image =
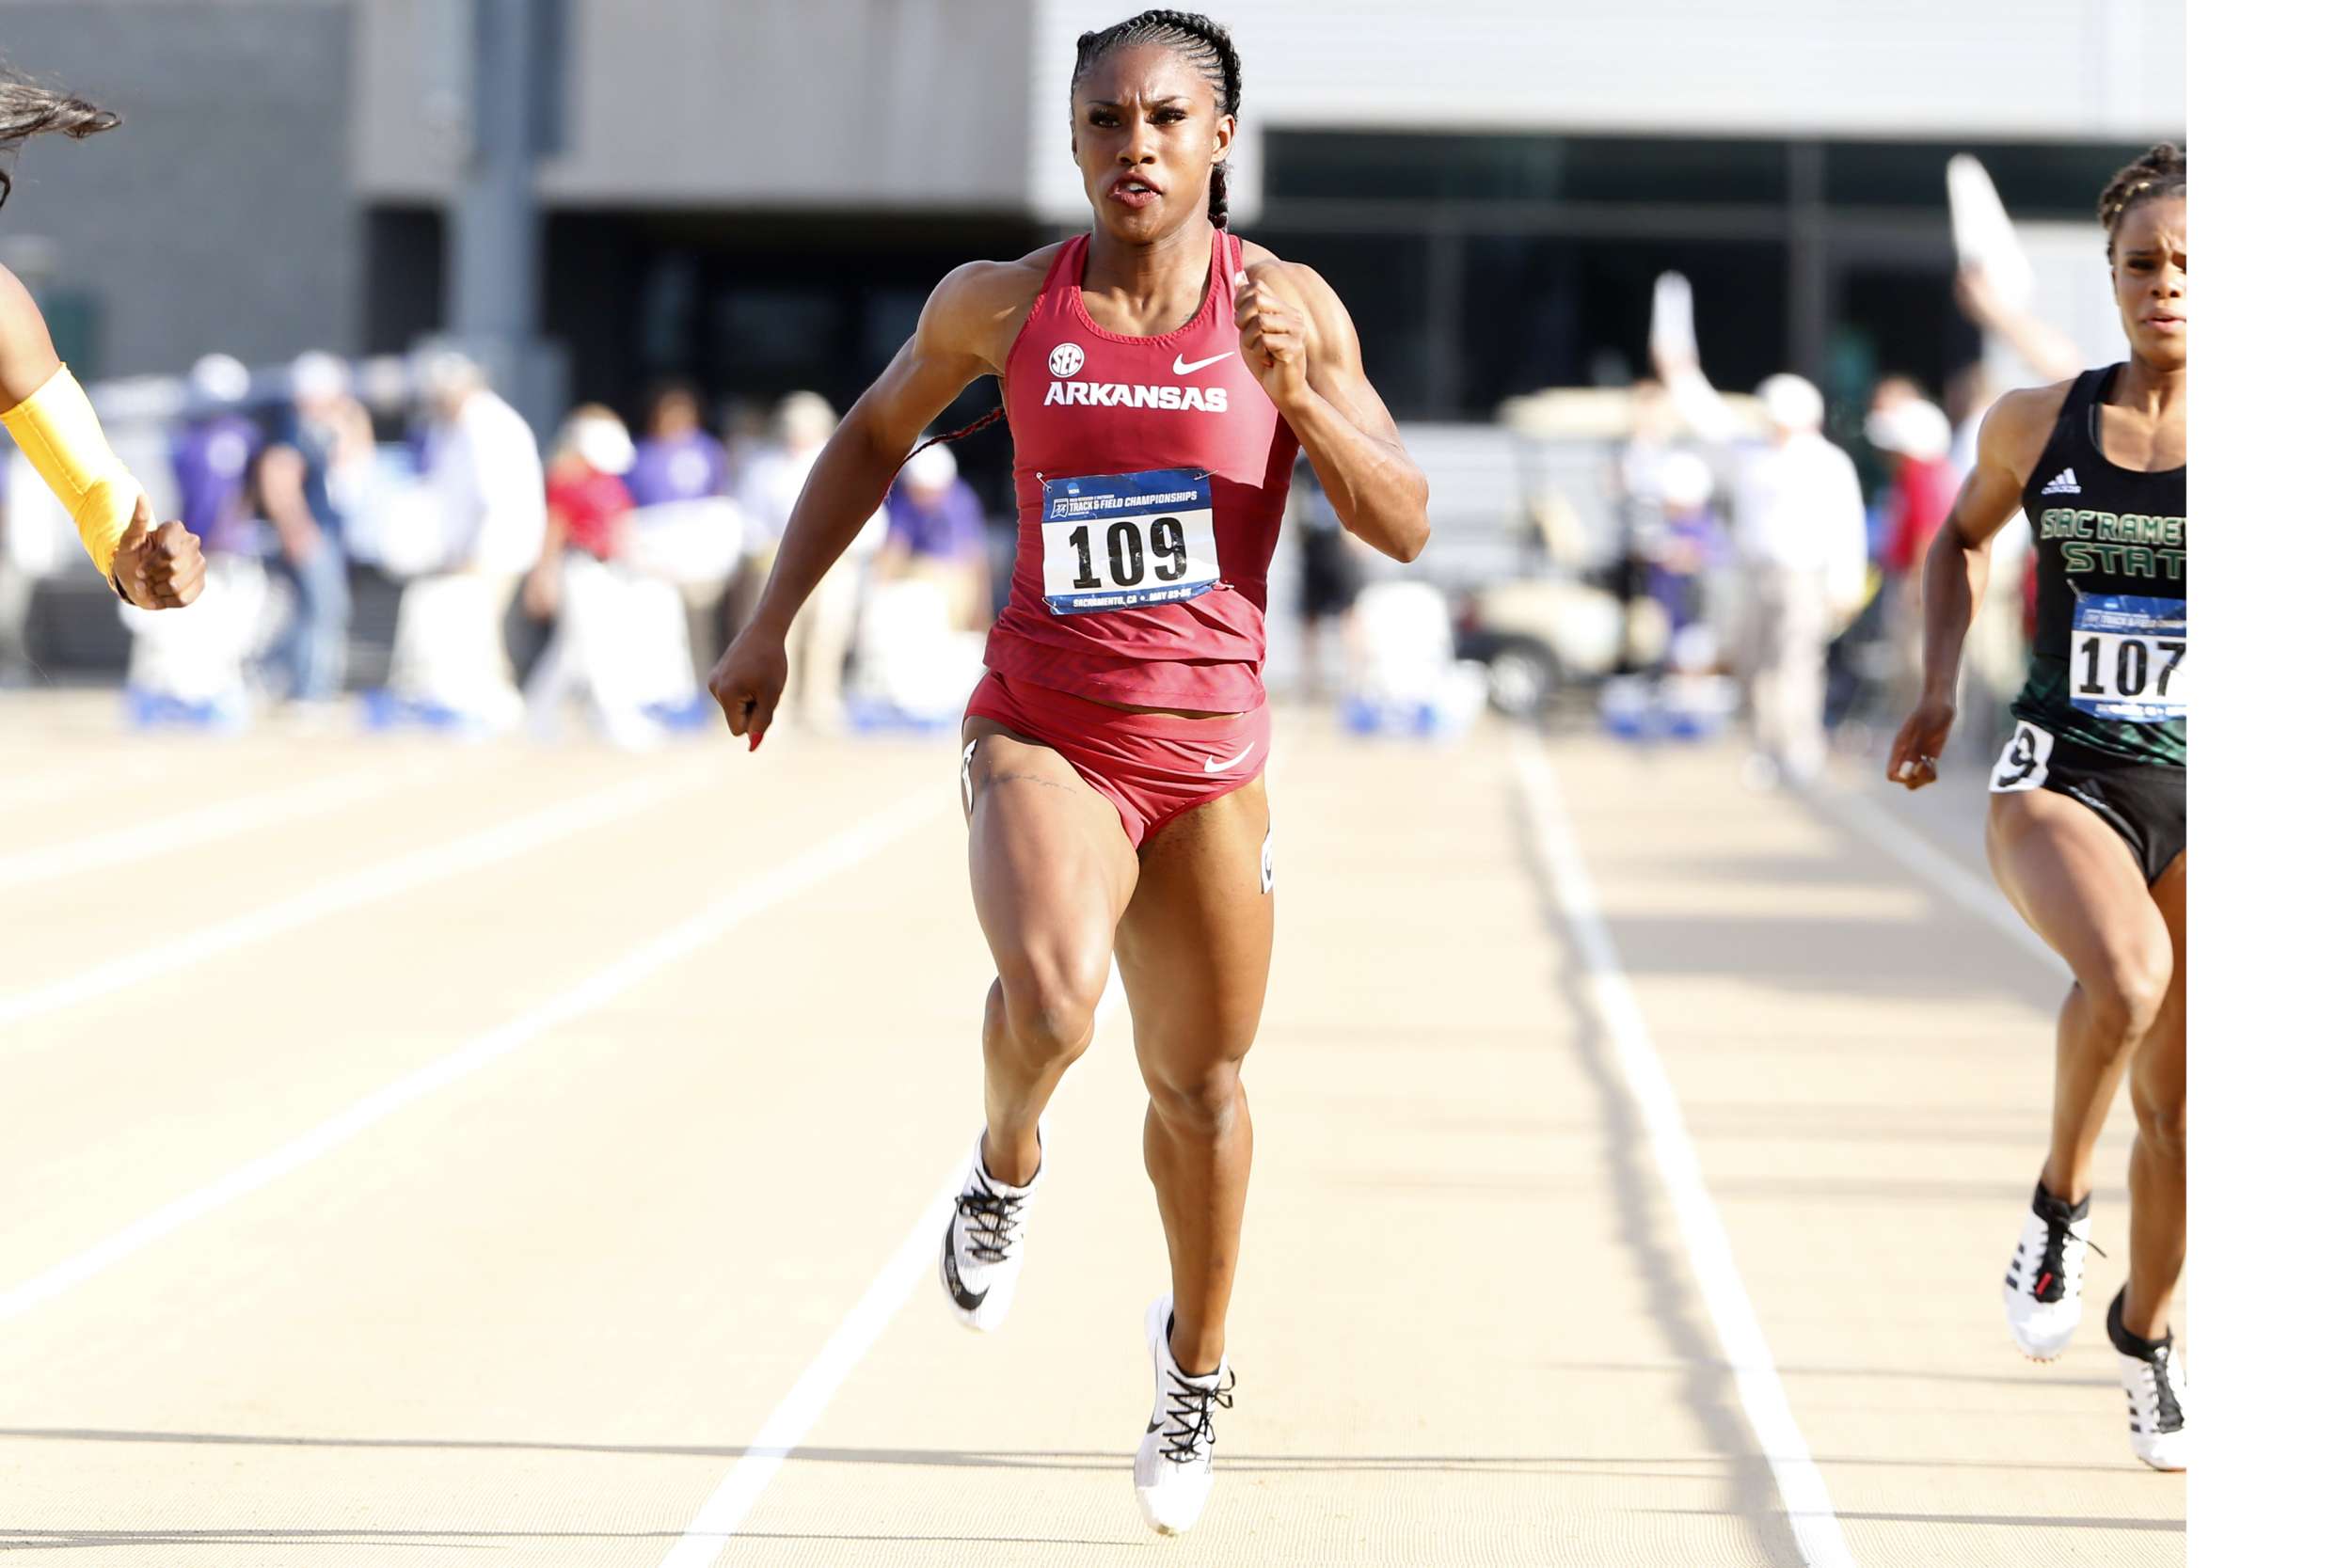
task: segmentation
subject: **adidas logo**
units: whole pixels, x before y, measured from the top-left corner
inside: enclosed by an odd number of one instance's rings
[[[2081,493],[2081,487],[2073,469],[2070,466],[2053,478],[2045,484],[2041,493],[2044,496],[2058,494],[2077,495]]]

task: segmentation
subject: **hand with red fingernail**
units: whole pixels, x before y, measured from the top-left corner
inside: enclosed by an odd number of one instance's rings
[[[743,629],[723,656],[708,680],[707,689],[722,709],[733,736],[748,736],[750,752],[755,752],[774,719],[789,673],[783,637],[767,630],[756,620]]]

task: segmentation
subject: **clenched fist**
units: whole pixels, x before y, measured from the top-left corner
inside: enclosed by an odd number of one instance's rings
[[[784,637],[755,619],[738,635],[713,671],[707,687],[722,709],[732,735],[749,736],[751,749],[755,751],[775,716],[789,673]]]
[[[1956,713],[1955,705],[1947,700],[1923,696],[1912,714],[1905,720],[1891,748],[1885,776],[1889,782],[1898,783],[1914,791],[1936,783],[1938,761],[1952,730]]]
[[[129,527],[118,544],[113,564],[113,582],[128,602],[143,610],[163,610],[186,607],[199,597],[205,582],[205,562],[199,540],[177,519],[155,528],[151,504],[145,495],[138,497]]]
[[[1308,396],[1308,322],[1304,309],[1282,293],[1280,287],[1257,276],[1267,270],[1262,262],[1256,269],[1244,269],[1235,278],[1235,313],[1245,361],[1278,409],[1289,410]]]

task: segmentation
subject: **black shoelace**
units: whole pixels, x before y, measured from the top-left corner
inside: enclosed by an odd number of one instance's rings
[[[2184,1413],[2172,1382],[2170,1363],[2171,1348],[2169,1341],[2156,1346],[2154,1352],[2145,1359],[2153,1370],[2155,1398],[2154,1427],[2158,1433],[2169,1433],[2181,1430],[2185,1423]]]
[[[2059,1299],[2065,1289],[2063,1247],[2068,1240],[2078,1240],[2104,1259],[2107,1255],[2087,1237],[2078,1237],[2065,1221],[2049,1221],[2045,1216],[2046,1234],[2044,1249],[2037,1275],[2037,1288],[2033,1292],[2035,1299],[2044,1303]],[[2041,1287],[2045,1284],[2052,1293],[2044,1295]]]
[[[987,1191],[961,1193],[955,1204],[967,1222],[967,1251],[975,1260],[988,1265],[1005,1262],[1009,1246],[1018,1239],[1014,1230],[1026,1197],[1000,1197]]]
[[[1171,1375],[1170,1386],[1174,1395],[1167,1416],[1166,1436],[1160,1450],[1161,1456],[1179,1465],[1200,1459],[1204,1445],[1213,1446],[1215,1440],[1212,1424],[1213,1407],[1232,1408],[1235,1379],[1229,1368],[1221,1385],[1198,1386]]]

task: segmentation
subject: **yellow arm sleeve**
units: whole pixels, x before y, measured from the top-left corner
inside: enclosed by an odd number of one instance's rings
[[[31,396],[0,416],[0,420],[71,517],[98,571],[111,582],[116,547],[129,525],[142,488],[108,446],[90,402],[67,367],[62,366]]]

